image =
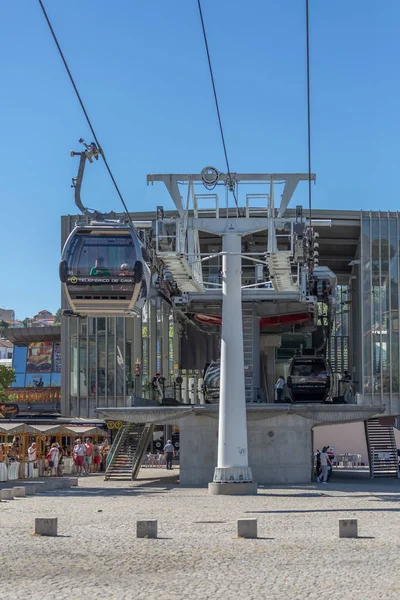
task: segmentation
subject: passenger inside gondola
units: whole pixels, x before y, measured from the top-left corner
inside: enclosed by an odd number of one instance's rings
[[[133,277],[135,273],[134,269],[131,269],[127,263],[123,263],[120,268],[120,271],[119,276],[122,277]]]
[[[108,268],[104,267],[104,257],[100,257],[96,259],[95,263],[95,267],[93,267],[90,271],[90,276],[110,276],[110,272]]]

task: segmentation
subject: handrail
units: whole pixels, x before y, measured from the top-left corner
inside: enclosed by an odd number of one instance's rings
[[[106,460],[106,474],[110,465],[111,465],[116,453],[117,449],[118,449],[123,437],[127,430],[128,426],[127,424],[126,426],[122,427],[119,429],[117,434],[112,445],[109,453]]]
[[[146,423],[144,427],[135,452],[132,463],[132,473],[131,477],[133,481],[136,478],[141,466],[143,458],[149,443],[154,430],[154,424],[150,424]]]

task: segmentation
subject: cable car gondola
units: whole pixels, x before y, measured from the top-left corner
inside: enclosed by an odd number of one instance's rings
[[[321,403],[325,402],[331,392],[332,372],[329,362],[322,356],[297,356],[292,359],[289,369],[287,380],[287,385],[291,398],[294,403]]]
[[[66,312],[83,316],[129,316],[142,310],[150,288],[150,269],[143,257],[142,243],[132,223],[110,219],[105,215],[91,211],[83,206],[80,193],[86,160],[93,161],[101,153],[94,143],[89,145],[80,139],[86,149],[81,152],[71,152],[71,156],[80,155],[78,175],[72,180],[75,191],[75,203],[85,216],[90,218],[89,224],[87,217],[83,224],[77,223],[64,245],[60,265],[60,279],[71,310]],[[131,218],[127,212],[128,221]]]
[[[206,365],[204,373],[204,380],[203,385],[205,402],[208,404],[215,404],[219,402],[220,390],[220,361],[214,361]]]
[[[88,225],[77,225],[68,238],[64,246],[60,266],[60,277],[66,297],[72,310],[80,315],[91,316],[100,315],[123,316],[140,311],[143,307],[150,284],[150,269],[143,259],[141,244],[135,231],[128,225],[110,221],[92,222]]]

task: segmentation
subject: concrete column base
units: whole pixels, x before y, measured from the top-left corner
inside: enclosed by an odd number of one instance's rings
[[[248,467],[228,467],[224,468],[216,467],[214,473],[213,482],[226,484],[227,483],[251,483],[253,480],[252,472],[251,468],[247,466]]]
[[[208,493],[211,495],[257,495],[257,483],[253,482],[239,483],[217,483],[213,482],[208,484]]]

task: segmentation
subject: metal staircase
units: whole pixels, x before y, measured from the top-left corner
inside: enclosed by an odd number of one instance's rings
[[[149,443],[154,429],[154,424],[137,424],[131,423],[123,427],[119,430],[109,453],[105,475],[105,480],[115,479],[124,480],[132,480],[136,478]]]
[[[273,280],[274,289],[278,291],[297,292],[298,290],[298,284],[294,282],[292,274],[292,269],[293,255],[291,251],[278,251],[270,253],[267,259],[270,275]]]
[[[253,310],[252,306],[246,303],[242,305],[243,338],[244,354],[245,382],[245,394],[246,402],[254,402],[253,379]]]
[[[193,270],[187,259],[183,254],[173,253],[160,253],[159,255],[163,262],[170,272],[174,280],[182,292],[200,292],[204,291],[204,287],[200,282],[196,280]]]
[[[371,478],[380,477],[398,477],[398,460],[396,443],[393,429],[393,425],[382,425],[378,419],[369,419],[365,424],[366,437],[369,460]]]
[[[196,292],[204,292],[204,287],[202,281],[202,264],[200,258],[200,248],[199,235],[198,230],[187,232],[187,223],[182,223],[169,219],[164,220],[160,219],[156,221],[156,252],[157,256],[168,270],[173,279],[183,293]]]

